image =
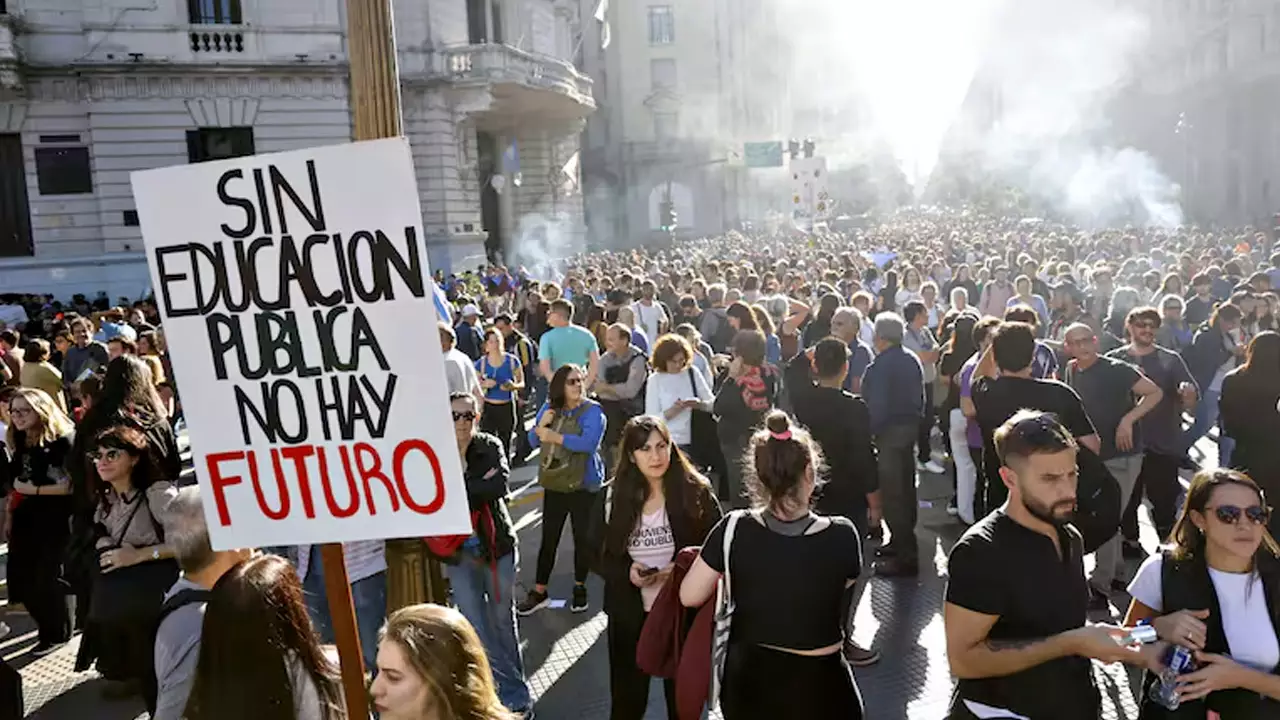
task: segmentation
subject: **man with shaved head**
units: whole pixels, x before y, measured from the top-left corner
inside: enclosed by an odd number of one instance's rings
[[[1064,380],[1076,391],[1096,429],[1100,440],[1099,456],[1119,485],[1121,509],[1127,504],[1141,471],[1144,448],[1139,420],[1159,404],[1163,396],[1163,391],[1134,365],[1120,359],[1099,355],[1097,334],[1089,325],[1077,323],[1068,327],[1064,336],[1064,346],[1071,359],[1064,374]],[[1118,577],[1123,572],[1120,537],[1116,535],[1098,549],[1093,573],[1090,580],[1092,590],[1091,609],[1107,609],[1110,592],[1126,590],[1128,578]]]

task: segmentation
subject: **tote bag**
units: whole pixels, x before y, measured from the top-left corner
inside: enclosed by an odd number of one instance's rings
[[[718,708],[728,650],[732,620],[735,608],[732,595],[730,554],[736,527],[744,512],[736,511],[729,514],[727,521],[723,541],[723,553],[724,570],[717,584],[717,602],[712,641],[711,670],[711,683],[708,697],[709,709],[713,711]]]

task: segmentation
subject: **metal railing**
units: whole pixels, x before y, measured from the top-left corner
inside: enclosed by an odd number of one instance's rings
[[[585,104],[594,106],[591,79],[577,70],[568,62],[552,57],[520,50],[507,45],[495,44],[453,46],[437,52],[433,64],[433,73],[452,82],[469,83],[512,82],[535,88],[543,88],[564,93]]]

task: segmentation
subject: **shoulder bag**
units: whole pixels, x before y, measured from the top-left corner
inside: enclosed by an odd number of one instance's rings
[[[558,444],[553,445],[543,444],[541,450],[541,457],[538,478],[539,485],[548,491],[566,493],[575,491],[583,487],[589,456],[585,453],[573,452]],[[581,431],[578,415],[587,406],[583,405],[575,413],[557,412],[550,426],[553,431],[562,435],[578,435]]]
[[[167,559],[150,560],[108,572],[98,572],[93,585],[88,617],[91,622],[110,624],[138,620],[150,620],[163,603],[164,595],[178,578],[179,569],[175,560]],[[139,510],[145,506],[150,520],[156,530],[159,542],[164,544],[164,530],[151,513],[145,490],[142,490],[121,531],[109,547],[100,549],[97,554],[123,546],[123,539]]]
[[[737,525],[745,513],[741,511],[734,511],[728,516],[723,541],[723,556],[724,570],[717,584],[716,596],[717,600],[712,641],[711,656],[712,671],[710,689],[708,697],[709,710],[713,711],[718,708],[727,656],[733,616],[735,609],[732,593],[730,563],[731,549]]]

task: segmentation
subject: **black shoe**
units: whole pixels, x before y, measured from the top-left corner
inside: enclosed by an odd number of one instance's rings
[[[56,651],[64,645],[64,642],[55,643],[53,642],[40,642],[31,650],[31,654],[35,657],[44,657]]]
[[[575,585],[573,590],[572,599],[570,607],[571,612],[576,613],[580,613],[585,612],[588,608],[588,597],[586,585]]]
[[[545,592],[538,592],[535,590],[530,590],[523,601],[517,604],[516,609],[517,615],[522,616],[528,616],[548,606],[549,602],[549,595]]]
[[[882,577],[900,577],[917,576],[919,572],[918,560],[907,560],[896,556],[882,559],[876,562],[875,567],[875,574]]]
[[[1106,594],[1094,587],[1090,586],[1088,606],[1088,611],[1092,612],[1099,611],[1111,612],[1110,601]]]

